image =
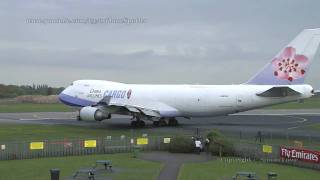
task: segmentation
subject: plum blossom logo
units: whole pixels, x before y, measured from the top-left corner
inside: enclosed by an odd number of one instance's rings
[[[307,57],[303,55],[297,54],[296,53],[296,49],[292,47],[286,47],[280,55],[272,60],[272,63],[274,72],[274,76],[275,76],[279,79],[287,80],[292,81],[296,79],[302,78],[306,72],[306,68],[309,62]]]
[[[131,97],[132,91],[130,88],[127,93],[127,99],[129,99]]]

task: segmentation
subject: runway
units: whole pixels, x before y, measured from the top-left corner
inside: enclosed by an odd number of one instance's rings
[[[227,116],[223,116],[206,118],[197,118],[187,119],[179,118],[179,126],[175,127],[153,127],[151,122],[146,121],[147,125],[144,129],[152,129],[152,131],[164,133],[169,132],[194,133],[197,129],[200,131],[207,131],[213,129],[217,129],[229,135],[244,136],[254,136],[259,131],[263,132],[264,135],[270,137],[282,137],[284,138],[288,136],[296,138],[309,138],[315,140],[320,140],[320,132],[312,128],[313,125],[320,123],[320,110],[269,110],[263,109],[261,110],[254,110]],[[38,124],[55,125],[63,125],[82,126],[102,128],[107,130],[124,129],[132,129],[130,126],[130,117],[122,116],[115,116],[111,119],[100,122],[92,121],[79,121],[75,120],[76,113],[70,112],[41,112],[37,113],[0,113],[0,123]]]

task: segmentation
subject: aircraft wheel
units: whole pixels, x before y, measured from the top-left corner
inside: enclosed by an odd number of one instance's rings
[[[145,122],[140,120],[140,121],[137,122],[139,127],[145,127]]]
[[[80,115],[77,115],[76,118],[77,121],[81,121],[81,119]]]
[[[159,126],[166,126],[167,124],[168,123],[164,120],[159,120]]]
[[[153,125],[158,127],[159,125],[159,121],[153,121]]]
[[[131,126],[133,127],[137,127],[138,123],[137,121],[131,121]]]
[[[178,125],[178,121],[174,118],[170,118],[168,123],[170,127],[171,126],[177,126]]]

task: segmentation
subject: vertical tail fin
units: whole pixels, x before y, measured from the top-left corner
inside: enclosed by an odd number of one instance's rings
[[[259,72],[246,83],[248,84],[271,85],[281,85],[300,84],[304,83],[305,76],[309,69],[310,64],[313,58],[317,51],[320,41],[320,28],[316,29],[305,29],[292,41],[273,58],[271,62],[264,66],[260,72]]]

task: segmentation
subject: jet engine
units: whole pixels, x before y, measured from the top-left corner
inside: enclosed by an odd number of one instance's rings
[[[79,119],[82,120],[92,120],[101,121],[105,119],[109,119],[111,118],[111,114],[103,111],[98,108],[89,106],[82,108],[79,113]]]

